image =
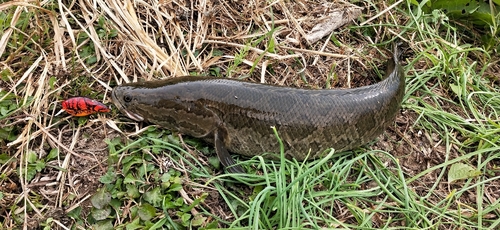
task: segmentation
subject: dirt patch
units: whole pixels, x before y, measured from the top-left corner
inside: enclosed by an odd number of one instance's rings
[[[84,213],[88,213],[90,207],[89,196],[93,195],[101,184],[98,179],[106,173],[108,152],[107,145],[103,140],[118,135],[114,132],[105,128],[98,122],[76,130],[72,128],[74,120],[70,119],[69,124],[57,129],[51,129],[50,134],[59,137],[58,142],[72,150],[72,154],[61,147],[56,159],[45,162],[45,167],[33,177],[24,190],[29,192],[28,196],[31,202],[35,201],[45,205],[43,215],[39,208],[27,213],[26,220],[29,228],[38,228],[47,218],[51,217],[59,221],[66,226],[72,225],[73,220],[67,216],[67,213],[75,208],[81,207]],[[58,144],[51,140],[40,137],[33,140],[33,145],[38,147],[32,152],[44,158]],[[10,184],[3,186],[2,192],[9,194],[19,192],[22,188],[17,172],[9,175]],[[7,196],[7,199],[2,199],[2,207],[7,207],[14,205],[22,206],[23,199]],[[4,223],[12,223],[21,219],[15,220],[4,208],[1,213]],[[20,161],[11,163],[10,167],[18,169]]]

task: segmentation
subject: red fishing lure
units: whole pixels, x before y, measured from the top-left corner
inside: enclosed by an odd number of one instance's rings
[[[110,112],[109,108],[103,104],[95,100],[84,97],[73,97],[62,102],[62,109],[66,111],[68,113],[73,116],[87,116],[96,113],[100,112],[103,113]]]

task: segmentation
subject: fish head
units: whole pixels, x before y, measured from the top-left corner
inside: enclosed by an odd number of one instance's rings
[[[138,121],[144,121],[143,115],[145,111],[141,109],[141,105],[146,101],[145,95],[140,92],[140,90],[135,87],[131,86],[124,85],[122,86],[118,86],[113,89],[112,94],[112,101],[117,108],[128,117],[133,120]]]

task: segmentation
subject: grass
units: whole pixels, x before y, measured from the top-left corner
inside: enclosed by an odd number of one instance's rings
[[[0,123],[0,222],[3,229],[33,228],[56,229],[198,229],[286,229],[309,228],[372,229],[494,229],[500,226],[500,198],[497,191],[500,186],[500,114],[498,14],[491,13],[492,23],[476,29],[463,21],[455,21],[438,9],[429,9],[428,3],[407,1],[393,6],[383,1],[358,2],[365,8],[357,23],[337,29],[329,39],[325,38],[314,44],[305,44],[302,39],[328,8],[319,1],[306,5],[282,2],[234,5],[229,2],[193,2],[193,6],[179,6],[175,1],[155,5],[151,2],[128,2],[110,0],[105,2],[9,2],[0,4]],[[225,76],[272,84],[315,88],[355,86],[370,84],[382,77],[388,46],[397,39],[407,45],[404,60],[407,88],[401,111],[396,120],[379,139],[356,150],[339,153],[332,150],[322,159],[300,162],[282,157],[280,161],[269,161],[258,155],[250,159],[240,158],[238,162],[249,171],[248,175],[223,174],[211,146],[194,139],[152,126],[126,121],[117,111],[78,119],[67,116],[54,116],[60,108],[58,102],[72,96],[86,96],[108,103],[110,90],[116,85],[126,82],[192,74]]]

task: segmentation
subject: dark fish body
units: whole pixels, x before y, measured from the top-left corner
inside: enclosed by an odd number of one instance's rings
[[[285,155],[300,160],[320,157],[326,149],[333,148],[337,151],[353,149],[374,139],[382,133],[389,124],[393,122],[402,101],[405,90],[405,80],[403,71],[395,56],[389,60],[385,80],[372,85],[350,89],[311,90],[276,86],[226,79],[198,77],[189,76],[157,81],[126,84],[116,87],[112,93],[113,102],[123,112],[135,120],[144,120],[195,137],[214,143],[219,156],[225,150],[247,156],[253,156],[265,153],[279,153],[279,145],[271,127],[275,126],[285,146]]]

